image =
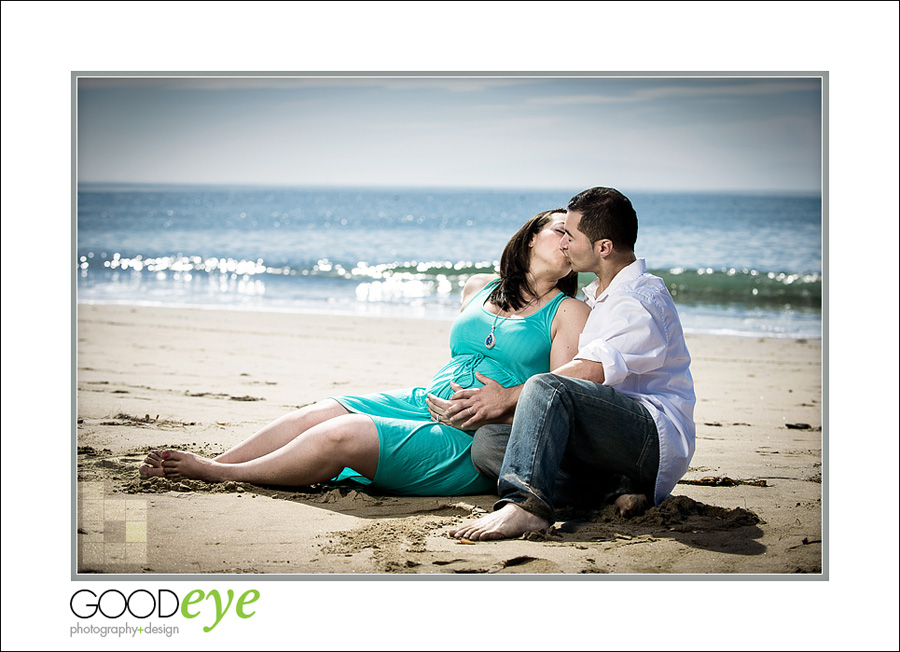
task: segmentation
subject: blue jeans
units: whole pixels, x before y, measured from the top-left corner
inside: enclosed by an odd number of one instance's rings
[[[485,426],[476,432],[472,450],[472,460],[479,472],[489,477],[497,477],[499,498],[495,510],[507,502],[512,502],[553,523],[554,507],[563,505],[596,506],[622,493],[645,493],[652,502],[659,463],[659,445],[657,429],[651,414],[643,405],[602,384],[547,373],[532,377],[525,385],[519,399],[512,426]]]

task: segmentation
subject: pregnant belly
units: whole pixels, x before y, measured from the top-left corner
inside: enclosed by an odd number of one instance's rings
[[[452,381],[465,389],[483,386],[482,382],[474,375],[476,371],[506,387],[514,386],[522,383],[527,379],[518,379],[511,374],[496,361],[479,354],[472,354],[455,357],[433,377],[427,391],[441,398],[448,399],[455,391],[451,386]]]

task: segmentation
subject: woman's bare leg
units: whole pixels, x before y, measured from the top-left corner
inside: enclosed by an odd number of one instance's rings
[[[230,464],[250,461],[274,451],[284,446],[312,427],[336,417],[347,415],[348,411],[336,401],[332,399],[326,399],[315,404],[298,409],[275,420],[224,453],[214,458],[217,462]]]
[[[346,467],[350,467],[369,479],[373,479],[377,468],[379,447],[377,430],[373,421],[367,415],[345,414],[313,427],[283,446],[260,457],[243,462],[227,463],[200,457],[192,453],[179,451],[165,451],[161,453],[164,476],[172,478],[190,478],[216,482],[231,480],[287,486],[304,486],[328,480],[336,476]]]
[[[336,401],[332,399],[326,399],[313,405],[298,409],[271,422],[249,437],[213,460],[222,463],[237,463],[249,461],[272,452],[285,445],[310,428],[335,417],[347,415],[348,411]],[[162,467],[162,451],[154,450],[148,454],[140,471],[141,477],[158,476],[164,475]]]

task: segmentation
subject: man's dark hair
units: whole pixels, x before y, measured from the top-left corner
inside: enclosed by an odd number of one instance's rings
[[[633,251],[638,233],[638,222],[636,213],[629,199],[616,189],[603,187],[596,187],[581,192],[571,199],[567,206],[568,210],[583,213],[578,229],[586,235],[592,244],[602,239],[610,239],[616,251]]]
[[[533,217],[514,234],[505,247],[500,260],[500,282],[487,299],[505,311],[515,311],[524,307],[528,302],[523,295],[534,297],[535,293],[528,280],[527,276],[530,268],[531,252],[530,244],[533,237],[542,230],[555,214],[564,214],[566,209],[558,208],[553,210],[541,212]],[[557,282],[556,287],[568,296],[575,296],[577,289],[577,274],[573,271]]]

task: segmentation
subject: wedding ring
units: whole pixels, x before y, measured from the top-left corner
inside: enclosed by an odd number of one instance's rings
[[[468,407],[466,408],[469,415],[472,416],[472,413],[470,408]]]

